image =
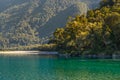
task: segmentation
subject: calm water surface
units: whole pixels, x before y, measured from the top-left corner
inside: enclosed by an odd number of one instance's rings
[[[0,80],[120,80],[120,60],[85,60],[76,58],[66,59],[61,59],[61,58],[46,56],[48,57],[42,56],[0,56]]]

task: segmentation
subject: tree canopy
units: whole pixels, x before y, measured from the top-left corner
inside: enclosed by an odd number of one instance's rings
[[[79,16],[79,15],[67,21],[66,26],[63,28],[57,29],[54,33],[54,40],[56,40],[56,44],[58,45],[58,50],[62,51],[66,51],[68,53],[81,52],[90,51],[92,53],[98,53],[106,51],[107,52],[103,54],[112,54],[112,52],[119,50],[120,50],[120,35],[119,37],[120,31],[120,13],[119,6],[115,6],[112,0],[104,0],[100,3],[101,5],[102,6],[98,9],[93,10],[89,10],[86,16],[84,15]]]

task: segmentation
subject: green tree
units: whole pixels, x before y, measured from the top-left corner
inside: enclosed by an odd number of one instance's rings
[[[117,49],[120,48],[119,43],[120,45],[120,34],[119,36],[120,32],[120,14],[116,13],[114,13],[110,14],[106,19],[105,22],[108,27],[109,25],[109,27],[111,30],[111,39],[113,43],[115,45],[115,49],[116,47]]]
[[[102,0],[100,3],[101,7],[108,6],[113,6],[114,3],[113,0]]]

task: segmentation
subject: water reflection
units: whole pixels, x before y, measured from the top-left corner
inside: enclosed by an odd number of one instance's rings
[[[104,60],[89,60],[71,59],[63,59],[59,58],[56,56],[42,56],[34,55],[30,56],[31,55],[27,56],[0,56],[0,80],[119,80],[120,78],[120,61],[116,61],[108,60],[110,61]]]

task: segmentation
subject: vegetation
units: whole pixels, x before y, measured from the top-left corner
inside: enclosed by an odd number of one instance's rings
[[[4,49],[14,47],[27,46],[29,45],[42,44],[47,42],[49,38],[49,36],[51,36],[53,31],[57,28],[62,26],[66,23],[68,16],[73,16],[77,14],[82,14],[87,12],[88,8],[89,7],[93,8],[94,7],[96,6],[99,0],[93,1],[95,0],[0,0],[0,49]],[[88,4],[89,6],[87,6]]]
[[[56,51],[56,44],[41,44],[43,45],[39,44],[33,44],[35,45],[22,46],[15,47],[7,48],[0,49],[0,51],[13,51],[20,50],[29,51],[27,50],[33,51],[31,50],[35,51],[33,50],[46,51]]]
[[[55,44],[57,44],[57,50],[65,53],[74,54],[79,54],[83,55],[90,54],[97,54],[99,55],[108,54],[110,55],[119,51],[120,49],[120,14],[120,6],[118,5],[116,7],[116,3],[118,4],[119,2],[114,2],[114,0],[104,0],[99,4],[101,4],[100,8],[94,10],[90,10],[88,11],[86,16],[84,15],[79,16],[79,15],[74,18],[70,18],[68,22],[67,22],[65,27],[63,28],[58,28],[54,33],[54,37],[53,39]]]

